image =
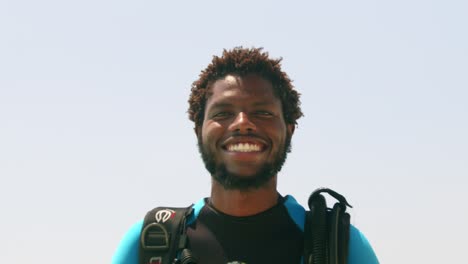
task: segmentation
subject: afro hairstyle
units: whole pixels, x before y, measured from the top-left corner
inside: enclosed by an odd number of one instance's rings
[[[195,127],[199,127],[203,124],[206,102],[208,98],[210,86],[214,84],[217,80],[221,79],[228,75],[234,75],[239,77],[243,77],[252,74],[257,75],[271,82],[273,86],[275,96],[281,100],[283,113],[286,123],[297,125],[297,121],[303,114],[300,107],[300,95],[294,88],[290,79],[285,72],[281,71],[281,62],[282,58],[276,59],[269,58],[269,54],[263,51],[263,48],[249,48],[237,47],[230,50],[224,49],[221,57],[214,56],[210,64],[200,73],[199,78],[193,82],[189,99],[189,110],[188,108],[189,119],[195,123]]]

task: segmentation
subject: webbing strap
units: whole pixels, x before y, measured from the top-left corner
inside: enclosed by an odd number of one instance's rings
[[[155,208],[147,213],[144,220],[142,231],[140,236],[139,259],[139,264],[172,264],[174,260],[177,256],[178,252],[185,248],[187,239],[185,231],[186,229],[185,225],[187,217],[192,213],[192,206],[185,208],[162,207]]]

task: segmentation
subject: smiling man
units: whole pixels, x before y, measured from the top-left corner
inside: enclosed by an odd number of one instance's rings
[[[145,219],[132,227],[122,240],[113,258],[113,264],[126,264],[199,263],[203,264],[246,263],[250,264],[275,263],[313,263],[304,258],[304,226],[306,211],[290,195],[282,196],[277,192],[277,177],[291,148],[291,141],[297,121],[302,116],[298,94],[287,75],[281,70],[280,59],[272,59],[261,49],[236,48],[224,51],[221,57],[216,56],[192,86],[189,102],[189,117],[194,123],[200,152],[206,168],[212,176],[211,195],[186,210],[171,208],[159,208],[150,212]],[[344,262],[351,264],[374,264],[379,262],[365,237],[352,225],[349,229],[349,241]]]
[[[251,74],[242,77],[230,74],[214,82],[208,94],[206,103],[203,123],[197,124],[196,130],[199,140],[199,147],[204,161],[208,170],[214,178],[213,187],[222,190],[232,190],[240,194],[244,191],[258,189],[271,181],[284,163],[291,136],[294,130],[294,124],[286,124],[283,116],[281,101],[274,95],[272,83],[257,75]],[[270,192],[275,197],[277,196],[274,192]],[[211,200],[216,200],[213,196]]]

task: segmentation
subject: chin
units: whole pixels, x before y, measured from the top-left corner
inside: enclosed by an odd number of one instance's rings
[[[260,169],[254,170],[232,170],[228,169],[224,172],[230,175],[232,175],[232,177],[234,177],[242,179],[254,178],[258,177],[258,175],[262,173]]]
[[[218,166],[215,171],[212,175],[213,179],[221,185],[227,190],[245,190],[258,189],[266,185],[276,174],[276,172],[270,164],[264,164],[266,165],[255,172],[251,172],[247,173],[247,171],[241,174],[240,171],[232,172],[223,165]]]

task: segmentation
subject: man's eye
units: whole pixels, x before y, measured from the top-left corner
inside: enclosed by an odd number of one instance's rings
[[[221,118],[228,117],[232,114],[229,112],[220,112],[216,113],[212,116],[215,118]]]
[[[271,112],[267,111],[256,111],[255,114],[259,116],[272,116],[273,114]]]

